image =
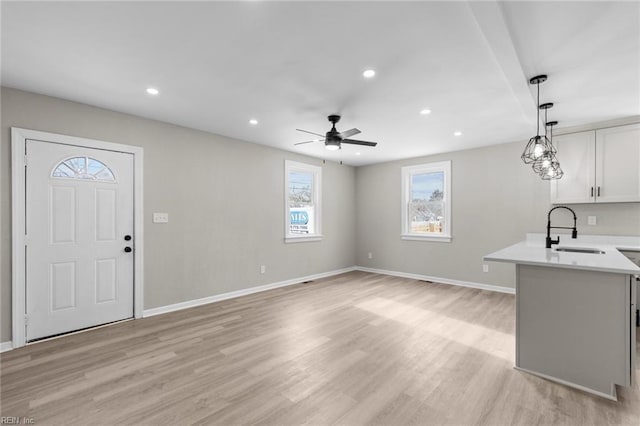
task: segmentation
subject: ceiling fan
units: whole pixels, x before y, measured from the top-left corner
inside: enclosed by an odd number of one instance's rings
[[[296,143],[293,145],[298,145],[316,142],[325,142],[325,147],[329,150],[337,150],[341,149],[341,143],[349,144],[369,146],[375,147],[378,143],[372,142],[350,139],[351,136],[361,133],[359,129],[355,128],[342,132],[338,132],[335,126],[336,123],[339,122],[341,117],[338,115],[329,115],[328,119],[332,124],[332,128],[324,136],[320,134],[300,129],[295,130],[318,136],[324,139],[316,139],[308,141]]]

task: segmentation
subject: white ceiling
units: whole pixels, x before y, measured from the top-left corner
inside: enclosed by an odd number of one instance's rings
[[[640,2],[395,2],[103,2],[2,2],[2,85],[133,114],[292,151],[358,165],[527,139],[535,134],[535,89],[527,79],[542,72],[550,77],[541,87],[541,101],[557,104],[548,113],[564,127],[640,114]],[[353,138],[380,142],[377,148],[346,146],[336,153],[325,150],[321,142],[294,147],[293,143],[310,139],[296,127],[324,134],[330,127],[325,117],[333,112],[344,116],[337,130],[358,127],[363,133]],[[159,88],[161,94],[155,98],[144,92],[149,85]],[[373,67],[378,75],[366,81],[361,72]],[[418,114],[424,107],[433,110],[429,117]],[[257,126],[248,125],[250,117],[260,120]],[[464,133],[459,138],[452,135],[457,129]]]

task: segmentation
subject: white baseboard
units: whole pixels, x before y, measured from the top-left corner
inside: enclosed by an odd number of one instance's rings
[[[166,313],[203,305],[256,293],[278,288],[302,283],[306,281],[310,281],[337,275],[356,270],[355,266],[341,269],[292,279],[264,285],[216,295],[174,304],[143,310],[143,317],[149,317]]]
[[[162,314],[221,301],[252,294],[282,287],[298,284],[307,281],[315,280],[357,270],[367,272],[436,282],[446,284],[492,291],[511,294],[515,294],[515,289],[513,288],[444,278],[401,272],[370,268],[357,266],[340,269],[273,283],[207,297],[159,307],[147,309],[143,310],[143,317],[149,317]]]
[[[577,384],[570,382],[548,375],[536,372],[516,366],[512,367],[517,370],[552,381],[560,384],[580,390],[589,393],[614,401],[618,401],[616,388],[615,384],[611,383],[611,393],[606,393],[596,390]]]
[[[473,288],[510,294],[515,294],[515,289],[510,287],[499,286],[487,284],[465,281],[457,280],[446,278],[423,275],[401,272],[357,266],[353,269],[360,271],[381,274],[394,276],[408,278],[452,285]]]
[[[514,288],[471,282],[431,276],[401,272],[357,266],[345,268],[264,285],[221,294],[179,303],[143,310],[143,317],[149,317],[180,310],[212,303],[278,288],[302,283],[306,281],[310,281],[333,276],[357,270],[360,271],[427,281],[504,293],[515,294]],[[8,351],[13,349],[12,341],[0,342],[0,353]]]

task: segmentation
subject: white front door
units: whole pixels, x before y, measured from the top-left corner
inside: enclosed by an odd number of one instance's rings
[[[134,235],[133,189],[134,163],[132,154],[35,140],[26,140],[26,312],[27,316],[26,337],[28,341],[133,317]]]

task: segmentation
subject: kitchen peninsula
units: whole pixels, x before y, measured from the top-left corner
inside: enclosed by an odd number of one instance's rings
[[[541,234],[528,234],[526,240],[483,257],[485,261],[516,263],[516,351],[515,368],[530,373],[617,401],[615,385],[632,386],[635,370],[637,287],[636,276],[640,274],[640,268],[625,256],[623,252],[640,252],[640,237],[581,236],[572,240],[569,235],[561,235],[560,245],[545,249],[545,236]]]

